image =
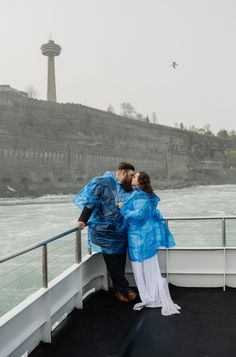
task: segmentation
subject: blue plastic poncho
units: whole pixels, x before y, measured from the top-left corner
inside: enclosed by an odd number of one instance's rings
[[[128,247],[129,257],[131,261],[142,261],[155,255],[160,247],[171,248],[175,246],[175,241],[164,220],[159,210],[157,210],[157,205],[160,200],[157,195],[151,195],[139,189],[133,192],[129,199],[124,205],[121,210],[121,212],[126,219],[128,224]]]
[[[125,202],[130,194],[130,193],[125,192],[115,176],[114,172],[107,172],[102,176],[96,177],[89,182],[72,200],[79,208],[83,209],[84,207],[93,208],[93,212],[88,222],[88,244],[90,249],[96,252],[101,252],[107,254],[117,254],[126,253],[127,249],[127,235],[126,222],[117,205],[117,202],[121,201]]]

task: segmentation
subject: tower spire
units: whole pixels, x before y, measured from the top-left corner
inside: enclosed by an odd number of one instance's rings
[[[61,47],[52,40],[52,37],[50,32],[50,39],[48,43],[44,44],[41,46],[41,50],[42,54],[48,57],[48,71],[47,92],[47,100],[52,102],[56,102],[56,89],[55,70],[55,66],[54,57],[60,55],[61,51]]]

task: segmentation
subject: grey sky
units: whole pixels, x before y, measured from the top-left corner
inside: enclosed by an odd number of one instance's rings
[[[48,41],[51,31],[53,40],[62,46],[62,53],[56,60],[57,98],[59,102],[74,102],[105,110],[111,103],[119,114],[121,102],[130,102],[138,112],[151,116],[152,112],[156,112],[160,124],[175,126],[175,122],[183,122],[185,126],[195,125],[201,127],[209,123],[214,132],[224,128],[228,130],[236,129],[235,121],[236,115],[235,95],[236,91],[236,43],[235,39],[236,29],[236,2],[231,0],[68,0],[0,0],[1,63],[0,68],[0,84],[9,84],[13,87],[23,91],[30,83],[38,90],[40,99],[46,98],[46,58],[40,54],[40,46]],[[175,71],[170,65],[174,61],[180,64]]]

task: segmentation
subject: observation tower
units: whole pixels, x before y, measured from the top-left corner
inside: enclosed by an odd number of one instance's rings
[[[56,91],[55,70],[55,66],[54,57],[60,55],[61,49],[61,47],[52,40],[51,39],[47,42],[49,43],[44,44],[41,46],[41,50],[42,54],[48,57],[48,70],[47,91],[47,101],[56,102]]]

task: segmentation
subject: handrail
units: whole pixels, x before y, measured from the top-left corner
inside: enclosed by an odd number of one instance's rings
[[[0,257],[0,263],[2,263],[6,261],[14,258],[29,252],[43,246],[47,245],[47,244],[72,233],[80,231],[80,229],[81,228],[78,227],[74,228],[62,233],[55,236],[39,242],[31,245],[23,249],[19,250],[14,253]]]
[[[209,220],[220,220],[221,222],[221,231],[222,241],[222,245],[225,249],[226,245],[226,220],[236,219],[236,216],[205,216],[203,217],[167,217],[165,220],[165,221],[168,226],[170,220],[171,221],[181,221],[186,220],[190,221]]]
[[[51,242],[70,234],[74,232],[76,232],[80,231],[80,227],[77,227],[50,238],[31,245],[23,249],[19,250],[12,254],[1,257],[0,258],[0,263],[1,263],[19,256],[36,249],[45,245]],[[193,220],[220,220],[225,222],[226,219],[236,219],[236,216],[209,216],[199,217],[193,216],[195,217],[167,217],[163,219],[167,222],[172,221]]]
[[[195,217],[166,217],[165,220],[172,220],[170,221],[179,220],[215,220],[232,219],[236,219],[236,216],[209,216],[199,217],[193,216]]]

